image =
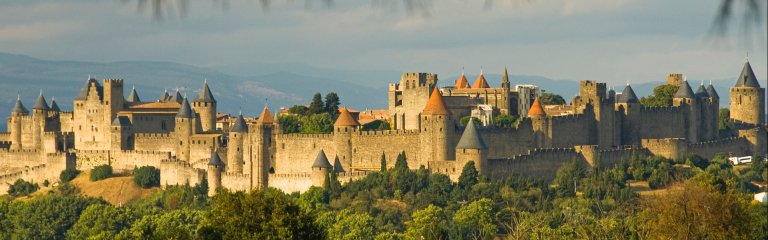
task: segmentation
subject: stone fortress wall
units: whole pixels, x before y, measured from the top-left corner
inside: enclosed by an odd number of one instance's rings
[[[266,107],[256,123],[247,123],[240,117],[227,132],[217,131],[211,117],[216,114],[216,102],[206,83],[192,103],[178,93],[167,94],[156,101],[141,102],[133,90],[128,98],[124,97],[122,79],[105,79],[103,85],[90,78],[74,100],[74,112],[63,112],[48,106],[41,94],[32,111],[27,110],[19,100],[9,120],[9,133],[0,133],[0,180],[0,190],[19,178],[35,181],[57,181],[60,171],[69,168],[87,170],[102,164],[110,164],[118,172],[128,171],[140,166],[154,166],[160,169],[162,186],[207,183],[214,194],[217,189],[244,190],[273,187],[289,192],[302,191],[321,184],[329,171],[335,171],[343,183],[380,169],[382,154],[386,157],[386,167],[393,167],[398,153],[405,152],[411,169],[425,167],[431,171],[444,173],[456,180],[467,161],[474,161],[480,173],[493,178],[516,176],[536,177],[551,180],[561,165],[575,159],[593,167],[609,167],[630,160],[633,155],[679,158],[694,154],[709,158],[719,153],[737,155],[766,154],[765,126],[763,120],[753,116],[764,103],[764,90],[749,80],[754,78],[748,63],[731,93],[734,124],[731,132],[721,135],[717,127],[718,94],[693,92],[686,81],[673,81],[680,86],[672,107],[643,108],[629,85],[619,94],[606,90],[604,83],[581,81],[579,94],[572,103],[573,115],[548,116],[537,99],[515,126],[507,128],[479,127],[472,123],[466,127],[457,126],[462,113],[468,113],[472,103],[491,104],[497,112],[516,112],[516,92],[509,90],[508,80],[502,79],[502,88],[489,88],[486,83],[474,83],[482,89],[439,89],[436,74],[407,73],[389,89],[389,121],[395,131],[362,131],[356,119],[344,109],[330,134],[282,134],[279,125]]]

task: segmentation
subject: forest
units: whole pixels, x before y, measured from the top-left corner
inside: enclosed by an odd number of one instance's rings
[[[606,169],[592,169],[575,160],[561,167],[552,183],[531,179],[515,177],[499,180],[480,177],[471,161],[465,166],[459,179],[454,183],[445,175],[431,173],[423,167],[413,170],[407,165],[407,156],[400,154],[393,168],[372,172],[362,179],[343,184],[337,182],[335,174],[329,174],[323,187],[313,187],[304,193],[284,193],[276,189],[255,190],[250,192],[230,192],[225,190],[210,198],[206,195],[207,186],[170,186],[147,197],[121,205],[112,205],[101,199],[80,196],[76,188],[64,182],[41,196],[23,197],[36,190],[33,183],[19,184],[14,193],[0,198],[0,238],[7,239],[498,239],[768,239],[768,204],[752,201],[752,193],[760,191],[752,182],[765,182],[768,172],[764,161],[756,161],[746,166],[731,166],[722,155],[709,160],[696,156],[677,161],[659,157],[633,158],[629,163]],[[134,170],[137,185],[155,181],[158,172],[147,167]],[[647,181],[654,192],[650,194],[635,192],[628,182]],[[72,179],[73,172],[64,172],[61,180]]]

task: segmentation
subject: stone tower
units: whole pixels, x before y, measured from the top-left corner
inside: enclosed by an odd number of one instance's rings
[[[224,167],[224,163],[222,162],[216,149],[214,149],[208,163],[207,173],[208,189],[208,196],[212,196],[219,192],[221,188],[222,184],[221,177]]]
[[[621,129],[621,144],[626,145],[640,145],[640,127],[641,123],[640,108],[641,106],[637,97],[632,87],[628,84],[617,98],[615,105],[615,110],[619,111],[621,122],[620,127],[616,127]]]
[[[325,181],[333,166],[329,162],[326,155],[321,148],[313,164],[311,168],[312,168],[311,176],[312,186],[320,187],[324,187]]]
[[[543,108],[540,103],[538,98],[534,100],[527,115],[531,120],[534,138],[533,145],[536,148],[547,148],[551,145],[550,136],[549,120]]]
[[[511,102],[509,98],[510,92],[511,83],[509,80],[507,68],[505,66],[501,81],[501,86],[503,90],[503,94],[502,92],[501,97],[500,103],[498,107],[500,109],[501,113],[501,114],[505,114],[509,115],[513,114],[511,108]]]
[[[270,161],[272,154],[272,136],[276,127],[275,124],[275,120],[268,108],[265,105],[264,109],[259,116],[259,119],[254,127],[250,129],[249,136],[251,140],[251,168],[253,179],[253,187],[260,189],[266,189],[269,185],[269,170],[272,165]]]
[[[677,87],[681,86],[684,79],[683,74],[681,73],[669,73],[666,79],[666,84],[668,85],[679,86]]]
[[[190,153],[191,137],[194,132],[194,127],[195,115],[194,111],[190,108],[189,104],[186,98],[184,98],[181,105],[175,118],[175,126],[174,135],[179,142],[176,153],[178,159],[186,161],[190,161]]]
[[[347,109],[343,108],[340,112],[339,116],[334,124],[334,130],[333,137],[337,156],[340,160],[342,165],[345,169],[351,169],[352,161],[352,144],[351,139],[353,134],[357,134],[359,130],[359,124]]]
[[[273,129],[276,128],[274,119],[269,109],[265,106],[257,121],[255,127],[250,129],[249,136],[251,140],[251,169],[253,180],[252,184],[255,188],[262,189],[266,189],[268,186],[268,180],[271,163],[272,143]]]
[[[487,146],[479,134],[474,119],[471,118],[456,147],[456,161],[462,164],[465,164],[470,161],[475,162],[475,165],[479,174],[487,176],[489,170],[488,167],[488,150]]]
[[[202,131],[207,132],[216,130],[216,107],[217,103],[211,92],[206,80],[204,84],[200,90],[198,95],[193,101],[193,108],[200,116]]]
[[[127,117],[123,116],[117,116],[111,124],[111,140],[110,142],[111,146],[111,150],[117,151],[124,150],[128,150],[132,149],[131,136],[131,125],[130,121]]]
[[[761,88],[749,62],[746,62],[736,83],[730,90],[730,117],[734,122],[736,129],[742,129],[749,128],[763,124],[765,115],[765,88]]]
[[[700,100],[695,95],[688,82],[684,80],[673,97],[673,106],[682,108],[685,115],[686,137],[688,141],[693,143],[701,141],[701,135],[700,131],[701,127],[701,113],[700,109],[701,105]]]
[[[104,79],[104,98],[103,103],[106,107],[106,111],[104,111],[105,116],[104,118],[103,129],[108,129],[112,119],[116,117],[118,112],[122,110],[124,106],[123,83],[123,79]]]
[[[12,111],[11,116],[10,132],[12,144],[11,144],[10,148],[15,150],[22,149],[22,118],[29,115],[29,111],[25,108],[20,99],[20,97],[18,97],[15,105]]]
[[[505,66],[504,71],[502,76],[501,85],[502,88],[507,90],[506,93],[511,88],[511,84],[509,80],[507,68]]]
[[[33,108],[33,115],[32,117],[33,121],[32,125],[33,137],[33,149],[42,149],[42,138],[44,133],[49,110],[49,107],[41,91],[39,95]]]
[[[452,144],[452,136],[455,131],[453,122],[450,117],[450,113],[447,108],[443,98],[437,87],[435,87],[426,105],[422,111],[421,116],[422,122],[420,132],[420,142],[423,147],[421,162],[409,167],[418,168],[420,164],[426,166],[428,161],[443,161],[451,159],[455,159],[455,152],[448,150]]]
[[[226,170],[229,173],[243,173],[243,167],[244,163],[243,152],[245,151],[244,146],[244,141],[247,137],[249,130],[248,126],[243,117],[241,112],[238,116],[234,124],[230,130],[228,137],[227,158],[228,158]]]
[[[398,130],[415,130],[420,129],[421,125],[420,113],[430,96],[431,91],[436,85],[438,78],[437,74],[425,73],[403,73],[399,84],[390,84],[388,92],[388,111],[392,120],[393,129]]]
[[[707,93],[711,100],[709,100],[713,103],[711,107],[712,109],[710,118],[712,119],[712,124],[711,128],[713,132],[712,136],[716,139],[721,137],[719,131],[719,110],[720,110],[719,106],[720,100],[719,95],[716,91],[714,87],[711,83],[707,87]]]
[[[720,111],[716,109],[713,109],[713,105],[717,105],[715,104],[710,97],[706,88],[703,83],[695,90],[695,95],[700,105],[699,115],[700,119],[699,130],[699,135],[701,141],[707,141],[715,139],[715,133],[717,132],[717,128],[714,124],[717,120],[712,118],[713,116],[712,111]]]

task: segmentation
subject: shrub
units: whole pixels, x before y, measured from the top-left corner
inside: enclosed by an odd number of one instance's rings
[[[64,183],[68,182],[75,178],[80,172],[76,169],[66,169],[61,172],[60,177],[61,182]]]
[[[106,165],[101,165],[94,167],[91,171],[90,180],[92,181],[96,181],[108,178],[108,177],[112,176],[113,172],[112,166],[104,164]]]
[[[39,188],[38,184],[34,183],[28,182],[22,179],[18,179],[9,187],[8,192],[9,195],[14,197],[21,196],[25,196],[30,194],[38,190]]]
[[[148,188],[152,187],[159,186],[160,182],[160,172],[157,168],[150,166],[141,166],[143,167],[133,169],[133,173],[134,183],[139,186],[143,188]]]

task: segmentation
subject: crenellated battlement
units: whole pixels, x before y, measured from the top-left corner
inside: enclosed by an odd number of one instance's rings
[[[279,139],[325,139],[332,138],[334,134],[309,134],[297,133],[293,133],[291,134],[278,134],[275,136]]]
[[[678,106],[657,107],[651,107],[641,106],[640,109],[641,113],[646,112],[650,113],[657,112],[671,112],[678,111],[682,110],[682,108]]]
[[[171,137],[171,133],[136,133],[135,135],[137,139],[140,138],[167,138]]]
[[[412,135],[416,135],[420,134],[420,131],[416,130],[374,130],[370,131],[359,131],[358,135],[365,136],[397,136]]]

